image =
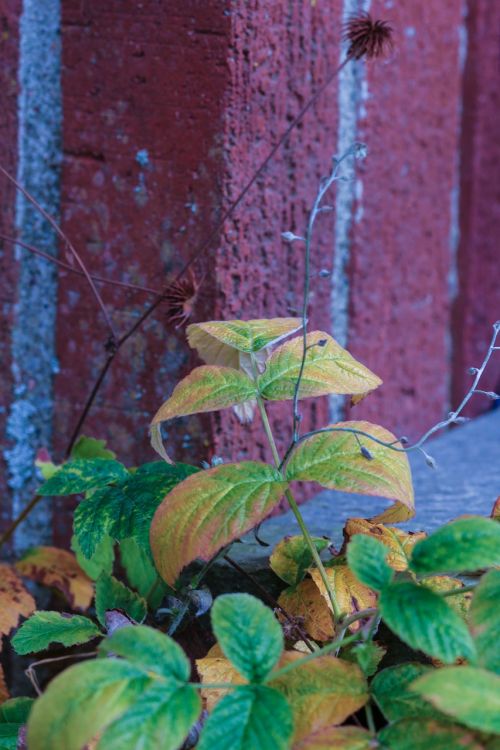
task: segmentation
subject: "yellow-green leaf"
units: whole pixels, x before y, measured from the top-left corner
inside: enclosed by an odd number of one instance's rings
[[[292,750],[373,750],[378,746],[374,744],[374,738],[367,730],[352,726],[330,726],[313,732],[292,745]]]
[[[484,746],[470,730],[446,721],[437,721],[433,719],[420,718],[406,718],[390,724],[383,729],[378,735],[381,744],[377,746],[387,750],[484,750]]]
[[[269,686],[281,692],[292,707],[294,718],[294,740],[297,741],[320,729],[344,722],[346,718],[365,705],[369,697],[367,681],[357,665],[329,655],[325,655],[292,670],[283,676],[269,682]],[[280,664],[285,666],[303,658],[300,654],[286,651]]]
[[[407,569],[412,550],[415,544],[428,536],[423,532],[409,532],[403,531],[395,527],[387,526],[368,519],[356,518],[351,518],[346,521],[344,529],[344,539],[347,544],[355,534],[364,534],[373,537],[388,547],[388,553],[386,559],[387,563],[396,571],[403,571]]]
[[[300,318],[277,318],[273,319],[261,319],[246,321],[235,320],[231,321],[211,321],[187,326],[187,336],[189,345],[197,350],[200,357],[209,364],[215,364],[233,367],[239,369],[240,363],[238,352],[249,354],[257,352],[279,341],[300,329],[302,324]]]
[[[185,566],[197,558],[208,560],[223,547],[252,528],[265,518],[279,502],[287,485],[276,468],[256,462],[243,462],[235,464],[226,464],[192,475],[175,487],[157,509],[151,527],[151,546],[157,569],[167,583],[174,585],[178,575]]]
[[[336,565],[325,569],[331,587],[334,593],[342,614],[349,615],[364,609],[375,607],[377,602],[377,596],[375,592],[360,582],[351,569],[346,565]],[[317,568],[308,571],[324,599],[327,606],[331,608],[331,603],[325,586]],[[350,630],[354,632],[362,626],[359,620],[350,625]]]
[[[429,576],[422,580],[420,583],[438,594],[454,590],[458,590],[464,587],[464,583],[458,579],[448,576]],[[458,594],[446,597],[447,604],[461,616],[465,618],[469,609],[472,596],[472,592],[466,592],[462,594]]]
[[[300,443],[292,454],[287,466],[286,475],[288,480],[314,481],[330,489],[346,492],[385,497],[396,502],[395,505],[372,520],[376,522],[388,520],[404,521],[414,516],[414,495],[408,458],[404,452],[392,450],[365,437],[360,437],[361,444],[369,449],[372,459],[367,459],[361,452],[356,436],[348,430],[354,430],[366,433],[386,443],[396,443],[396,447],[401,447],[394,435],[380,426],[365,421],[351,421],[330,425],[331,431],[321,432],[306,439]]]
[[[276,546],[269,559],[269,564],[274,573],[289,585],[293,586],[300,582],[304,577],[307,570],[313,563],[313,557],[308,545],[303,536],[286,536]],[[313,541],[316,548],[319,552],[327,547],[329,543],[327,539],[315,537]]]
[[[382,381],[366,367],[357,361],[328,334],[320,331],[307,334],[307,350],[304,370],[301,380],[299,394],[299,398],[315,397],[334,393],[339,394],[366,394],[379,386]],[[302,335],[282,345],[274,351],[267,362],[265,371],[258,380],[259,390],[263,397],[269,400],[284,400],[293,398],[302,360],[303,340]]]
[[[469,619],[478,655],[477,664],[486,668],[500,675],[500,609],[499,605],[500,599],[500,570],[494,569],[486,573],[482,578],[474,592],[470,608]]]

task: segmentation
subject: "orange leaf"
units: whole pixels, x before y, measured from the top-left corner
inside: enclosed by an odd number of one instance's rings
[[[34,611],[36,607],[34,599],[24,586],[21,580],[14,569],[6,564],[0,562],[0,634],[8,635],[11,629],[18,625],[20,617],[27,617]]]
[[[346,545],[355,534],[363,534],[374,537],[384,544],[390,549],[386,559],[389,565],[396,571],[403,571],[407,569],[410,556],[413,548],[416,543],[428,535],[424,532],[405,532],[395,527],[387,526],[367,519],[357,518],[351,518],[347,520],[344,529],[344,536]]]
[[[358,581],[355,575],[347,565],[337,565],[326,568],[327,577],[334,592],[342,614],[351,615],[359,611],[376,606],[377,596],[374,591]],[[328,607],[331,606],[328,594],[322,579],[317,569],[310,569],[309,572],[312,578]],[[356,621],[350,625],[349,629],[354,632],[361,627],[361,621]]]
[[[334,632],[332,617],[326,602],[315,583],[310,579],[306,579],[293,588],[285,589],[279,596],[278,603],[290,616],[300,619],[304,628],[311,638],[319,642],[327,641],[333,638]],[[279,619],[283,621],[282,617],[278,614]]]
[[[196,660],[196,666],[202,683],[213,683],[246,684],[247,682],[239,673],[229,660],[224,657],[207,657]],[[229,691],[223,688],[202,690],[201,694],[205,704],[206,710],[211,711],[219,700]]]
[[[27,552],[15,566],[17,570],[21,575],[46,586],[55,588],[63,594],[72,608],[82,610],[88,609],[93,597],[93,586],[92,582],[79,566],[75,556],[67,550],[47,546],[35,548]]]

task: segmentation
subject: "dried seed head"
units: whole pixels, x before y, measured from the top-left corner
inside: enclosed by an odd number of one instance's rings
[[[178,328],[186,323],[191,317],[197,297],[200,284],[196,280],[191,271],[189,271],[187,277],[174,282],[167,288],[163,296],[164,301],[166,304],[166,319],[168,324]]]
[[[393,45],[392,36],[393,30],[386,21],[377,20],[373,20],[370,14],[364,12],[352,16],[347,22],[344,28],[344,40],[351,42],[347,53],[348,57],[356,59],[367,58],[373,58],[381,56],[388,50],[392,49]]]

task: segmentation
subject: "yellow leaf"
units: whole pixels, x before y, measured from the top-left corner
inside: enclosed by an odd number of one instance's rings
[[[382,382],[374,373],[357,361],[328,334],[320,331],[307,334],[307,350],[305,364],[299,392],[299,398],[315,397],[334,393],[339,394],[366,394],[379,386]],[[263,397],[269,400],[283,400],[293,398],[302,360],[303,340],[301,335],[282,345],[273,352],[267,362],[265,372],[258,379],[259,390]]]
[[[379,745],[374,745],[374,738],[367,730],[352,726],[332,726],[317,730],[293,744],[292,750],[372,750]]]
[[[10,696],[5,679],[4,671],[2,666],[0,664],[0,704],[8,700]]]
[[[338,565],[326,568],[327,577],[334,592],[342,614],[351,615],[359,611],[377,606],[377,595],[373,590],[360,583],[354,574],[347,565]],[[328,607],[332,606],[319,571],[315,568],[309,571],[312,578]],[[361,621],[356,621],[350,625],[350,630],[354,632],[361,627]]]
[[[171,397],[159,408],[150,425],[151,446],[168,462],[172,463],[165,451],[161,438],[160,426],[162,422],[178,417],[199,413],[215,411],[237,405],[245,405],[255,397],[256,389],[249,377],[244,373],[228,367],[202,366],[195,369],[175,387]]]
[[[300,329],[303,323],[297,318],[276,318],[274,319],[261,319],[246,321],[235,320],[231,321],[213,321],[191,325],[187,327],[187,336],[189,345],[197,350],[200,357],[208,364],[215,364],[239,369],[242,363],[237,353],[242,352],[248,354],[257,352],[280,341],[284,338]]]
[[[386,545],[390,549],[386,559],[389,565],[396,571],[403,571],[407,569],[410,556],[413,548],[416,543],[427,536],[425,532],[406,532],[394,527],[386,526],[367,519],[357,518],[352,518],[347,520],[344,530],[344,536],[346,545],[355,534],[364,534],[375,538]]]
[[[445,591],[456,590],[464,587],[464,583],[458,579],[448,576],[433,576],[427,577],[420,582],[424,585],[437,593]],[[461,616],[465,618],[467,615],[472,597],[472,591],[446,597],[447,604],[451,607]]]
[[[269,682],[269,686],[282,692],[292,707],[294,718],[294,741],[296,742],[323,728],[342,723],[351,715],[365,705],[369,698],[368,686],[365,677],[357,665],[329,655],[325,655],[292,670],[285,675]],[[300,654],[286,651],[280,662],[279,668],[303,658]]]
[[[67,550],[47,546],[34,548],[26,553],[16,564],[16,568],[19,574],[43,585],[57,589],[64,595],[71,607],[75,609],[84,610],[88,608],[93,598],[93,585],[91,580],[78,565],[75,555]]]
[[[33,598],[26,589],[21,580],[14,569],[6,564],[0,562],[0,634],[8,635],[11,629],[17,626],[19,621],[20,617],[27,617],[34,611],[36,606]]]
[[[322,642],[332,639],[334,635],[332,617],[325,600],[314,582],[308,578],[303,581],[294,588],[285,589],[279,596],[278,603],[289,615],[300,619],[305,630],[312,639]],[[278,612],[278,617],[281,618]]]
[[[350,421],[329,425],[330,431],[321,432],[302,441],[293,452],[286,468],[287,480],[314,481],[330,489],[367,495],[380,496],[393,500],[395,504],[374,519],[378,522],[387,520],[400,521],[406,520],[414,515],[414,496],[409,463],[406,453],[393,450],[366,437],[359,437],[362,446],[367,448],[371,455],[371,461],[362,454],[356,435],[348,430],[354,430],[370,435],[385,443],[395,443],[397,447],[401,447],[392,433],[378,425],[362,421]]]
[[[151,525],[150,534],[151,546],[157,569],[167,584],[174,585],[178,575],[185,566],[197,558],[209,560],[223,547],[254,527],[268,515],[279,502],[287,486],[278,470],[268,465],[256,462],[243,462],[234,464],[225,464],[192,475],[178,485],[170,492],[157,509]]]
[[[196,661],[196,667],[202,683],[213,683],[246,684],[247,682],[239,673],[229,660],[222,656],[211,657],[207,656]],[[217,702],[229,691],[222,688],[220,689],[210,689],[202,690],[201,693],[206,708],[209,712],[212,711]]]

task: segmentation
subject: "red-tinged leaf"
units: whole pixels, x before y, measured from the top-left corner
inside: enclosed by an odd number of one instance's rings
[[[256,462],[244,462],[236,464],[226,464],[192,475],[174,488],[166,497],[157,510],[152,522],[150,540],[156,566],[160,574],[169,585],[174,585],[178,575],[185,566],[196,559],[209,560],[223,547],[236,539],[262,521],[279,502],[287,486],[281,475],[275,468]]]
[[[292,750],[373,750],[379,745],[375,743],[373,736],[367,730],[352,726],[331,726],[314,731],[293,744]]]
[[[382,496],[394,501],[394,505],[372,520],[376,522],[400,522],[406,520],[414,515],[414,495],[408,458],[404,452],[394,450],[367,437],[358,436],[362,446],[368,448],[371,455],[371,461],[362,453],[356,435],[347,430],[354,430],[371,436],[387,444],[394,443],[396,447],[402,448],[392,433],[378,425],[362,421],[350,421],[330,425],[331,431],[321,432],[306,439],[298,445],[292,454],[286,469],[286,476],[289,481],[314,481],[330,489],[373,496]]]
[[[27,617],[34,611],[36,606],[33,598],[27,590],[16,572],[13,568],[6,564],[0,563],[0,634],[8,635],[11,629],[18,625],[20,617]]]
[[[26,553],[16,564],[16,569],[21,575],[46,586],[55,588],[63,594],[73,609],[86,610],[89,606],[93,597],[93,585],[90,579],[79,566],[74,554],[66,550],[48,546],[34,548]]]

